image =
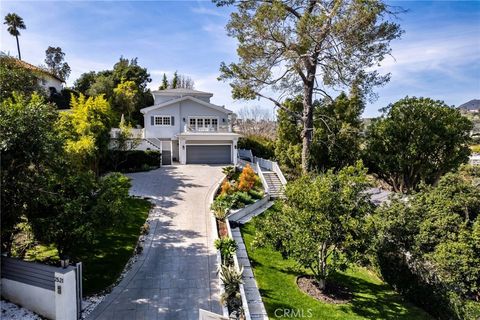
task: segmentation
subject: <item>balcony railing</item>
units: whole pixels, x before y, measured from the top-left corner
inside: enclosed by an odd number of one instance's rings
[[[223,133],[232,132],[232,130],[231,125],[223,125],[198,127],[187,125],[185,125],[184,130],[184,132],[201,133]]]

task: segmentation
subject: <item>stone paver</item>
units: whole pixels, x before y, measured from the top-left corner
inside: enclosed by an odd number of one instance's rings
[[[219,282],[217,274],[216,253],[214,249],[211,218],[208,208],[210,197],[222,175],[220,166],[193,165],[163,167],[154,171],[130,174],[132,181],[132,194],[151,198],[155,205],[150,215],[150,233],[145,242],[144,251],[122,281],[90,315],[87,319],[141,319],[152,320],[175,319],[198,319],[198,309],[200,308],[221,314],[222,309],[219,303]]]

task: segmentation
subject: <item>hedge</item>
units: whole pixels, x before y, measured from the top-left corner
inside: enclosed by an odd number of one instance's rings
[[[247,136],[239,138],[237,146],[241,149],[250,149],[255,157],[260,157],[266,159],[275,159],[275,145],[274,141],[260,136],[256,136],[250,135],[252,136]]]
[[[102,163],[102,171],[105,172],[111,171],[128,172],[144,171],[160,167],[161,156],[160,152],[156,151],[145,151],[137,150],[127,151],[109,150],[108,154],[106,158]]]
[[[392,246],[386,246],[388,247],[377,253],[377,259],[381,274],[384,280],[391,285],[408,300],[428,312],[437,319],[448,320],[452,319],[461,320],[475,320],[480,319],[480,304],[460,298],[457,294],[447,289],[439,280],[432,276],[428,269],[420,263],[413,265],[407,259],[405,254],[399,252]]]

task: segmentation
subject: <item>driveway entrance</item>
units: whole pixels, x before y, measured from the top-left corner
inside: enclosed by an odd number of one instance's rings
[[[151,223],[149,236],[145,243],[144,251],[122,281],[90,315],[88,319],[150,319],[198,319],[198,309],[200,308],[221,314],[221,307],[219,303],[219,283],[216,271],[216,252],[213,245],[213,234],[208,202],[216,184],[222,178],[221,166],[195,165],[180,165],[164,167],[153,171],[129,174],[132,179],[131,194],[152,198],[156,208],[150,212]]]

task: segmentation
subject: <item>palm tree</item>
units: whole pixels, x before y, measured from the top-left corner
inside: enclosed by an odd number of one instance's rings
[[[16,14],[14,13],[8,13],[5,17],[5,19],[4,24],[8,25],[8,29],[7,30],[11,35],[16,37],[17,46],[19,59],[21,60],[21,56],[18,37],[20,34],[19,29],[26,29],[26,27],[22,18]]]

